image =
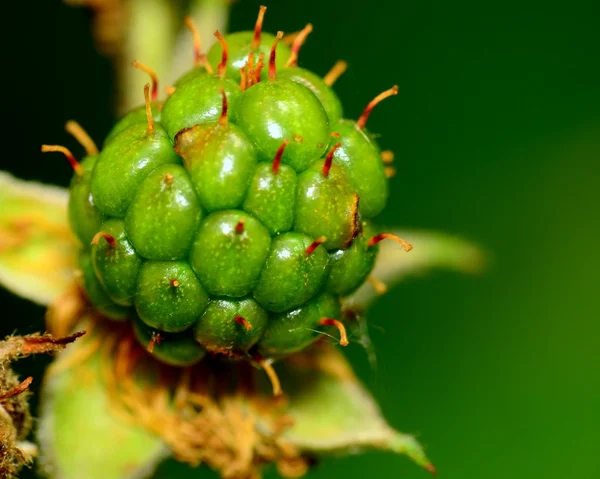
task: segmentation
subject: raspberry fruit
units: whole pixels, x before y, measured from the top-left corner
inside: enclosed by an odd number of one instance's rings
[[[69,122],[68,128],[86,149],[87,156],[80,164],[65,147],[43,146],[44,151],[63,152],[75,171],[70,190],[69,216],[72,229],[83,245],[80,257],[81,282],[94,306],[108,318],[132,321],[136,337],[158,360],[181,367],[201,360],[207,353],[262,364],[272,378],[271,360],[302,350],[314,342],[322,331],[338,328],[342,346],[348,343],[341,317],[340,298],[354,292],[367,278],[376,260],[379,240],[390,238],[411,249],[402,239],[377,232],[371,220],[384,208],[389,191],[381,150],[364,128],[374,105],[397,92],[396,86],[372,100],[357,121],[343,119],[343,106],[331,86],[347,67],[341,61],[324,77],[297,66],[299,50],[313,27],[308,24],[295,38],[290,47],[280,42],[283,34],[272,35],[261,32],[266,8],[262,7],[254,31],[222,35],[216,31],[218,42],[206,55],[202,54],[198,35],[189,18],[185,22],[194,35],[195,61],[193,69],[176,82],[164,103],[158,99],[158,81],[151,69],[135,61],[133,65],[149,73],[153,82],[144,89],[145,105],[126,114],[109,133],[101,153],[78,125]]]

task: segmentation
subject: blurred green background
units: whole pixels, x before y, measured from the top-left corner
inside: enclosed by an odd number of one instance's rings
[[[357,372],[374,393],[391,425],[420,437],[443,479],[520,478],[600,479],[600,298],[597,275],[600,268],[597,240],[600,233],[600,3],[596,1],[508,0],[503,2],[455,1],[264,0],[268,7],[266,30],[296,31],[310,20],[316,28],[301,53],[301,64],[324,74],[339,57],[348,60],[351,69],[334,87],[345,103],[347,116],[356,117],[371,97],[397,82],[401,94],[377,108],[370,121],[370,129],[381,133],[381,147],[395,150],[398,172],[382,222],[388,225],[441,230],[472,239],[490,253],[489,269],[479,278],[439,272],[405,282],[380,300],[370,313],[371,331],[380,363],[374,372],[358,344],[347,348]],[[70,142],[63,130],[65,120],[75,118],[100,140],[113,122],[111,107],[114,90],[110,62],[95,52],[88,12],[47,0],[4,5],[3,47],[4,113],[2,168],[24,178],[67,185],[71,174],[66,163],[38,152],[41,142]],[[426,478],[427,474],[402,457],[377,453],[322,462],[309,478]],[[43,310],[2,290],[2,334],[32,332],[42,328]],[[233,6],[231,30],[252,27],[259,1],[241,0]],[[47,358],[33,358],[18,365],[21,372],[38,375]]]

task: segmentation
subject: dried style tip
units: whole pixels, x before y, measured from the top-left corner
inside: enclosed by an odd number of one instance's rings
[[[248,85],[246,70],[246,66],[245,66],[241,68],[240,69],[240,74],[241,78],[240,83],[240,88],[243,92],[247,89]]]
[[[342,135],[338,132],[331,132],[330,136],[334,138],[340,138],[341,136]]]
[[[225,127],[228,123],[228,116],[227,118],[228,110],[228,104],[227,97],[225,91],[221,87],[220,91],[222,98],[222,110],[221,115],[219,119],[219,124]]]
[[[165,87],[165,93],[169,96],[173,94],[176,91],[176,87],[172,86],[169,86]]]
[[[289,143],[290,141],[289,139],[285,139],[279,147],[274,158],[272,165],[272,170],[274,174],[278,174],[279,172],[281,160],[282,157],[285,149]]]
[[[387,285],[380,280],[372,276],[367,276],[367,280],[369,283],[373,288],[378,295],[382,295],[386,293],[388,289]]]
[[[256,66],[254,70],[254,83],[259,83],[261,79],[261,72],[265,64],[264,63],[264,54],[265,53],[261,52]]]
[[[92,245],[98,245],[101,238],[104,238],[108,245],[112,248],[116,248],[116,242],[115,238],[111,235],[105,232],[100,232],[96,233],[91,242]]]
[[[340,60],[336,62],[336,63],[328,73],[324,76],[323,81],[327,86],[331,87],[347,69],[348,65],[346,61]]]
[[[80,124],[73,120],[69,120],[65,125],[65,130],[75,138],[85,150],[88,156],[95,155],[99,152],[97,146],[87,132],[82,128]]]
[[[385,239],[390,239],[400,244],[407,252],[412,249],[412,245],[398,236],[388,233],[382,233],[372,237],[368,242],[368,247],[372,247],[381,241]]]
[[[340,335],[340,339],[339,344],[342,346],[347,346],[349,343],[347,337],[347,333],[344,325],[339,321],[335,319],[329,318],[323,318],[319,321],[319,325],[324,326],[332,326],[336,327],[339,331]]]
[[[307,37],[313,30],[313,26],[309,23],[303,28],[295,38],[292,44],[291,50],[291,54],[285,66],[288,67],[293,67],[297,66],[298,54]]]
[[[316,248],[328,240],[325,236],[321,236],[315,240],[306,248],[305,253],[308,256],[312,254],[316,249]]]
[[[366,107],[357,121],[357,125],[360,130],[364,128],[371,113],[375,106],[385,99],[391,96],[397,95],[398,91],[398,86],[396,85],[391,88],[383,92],[374,98]]]
[[[245,318],[239,315],[235,315],[234,317],[234,321],[238,324],[244,327],[246,331],[250,331],[252,330],[252,326],[250,322]]]
[[[180,285],[180,284],[179,280],[175,279],[173,279],[170,281],[170,285],[174,288],[178,288]]]
[[[162,338],[159,333],[153,332],[151,338],[151,339],[146,349],[148,353],[153,353],[154,347],[162,342]]]
[[[173,183],[174,178],[172,174],[171,173],[167,173],[163,178],[164,183],[167,185],[169,185]]]
[[[240,234],[244,232],[245,226],[245,224],[246,218],[244,217],[240,219],[236,225],[235,230],[236,234]]]
[[[270,52],[269,65],[269,73],[268,75],[270,80],[276,80],[276,67],[275,63],[276,59],[276,48],[278,43],[283,36],[283,32],[279,31],[274,42]]]
[[[396,173],[396,168],[389,166],[388,166],[384,168],[384,173],[387,179],[394,177]]]
[[[272,385],[273,396],[278,397],[282,395],[283,393],[279,379],[279,378],[271,363],[263,358],[258,357],[254,359],[257,361],[257,362],[263,369],[269,378]]]
[[[393,162],[394,160],[394,152],[391,150],[386,150],[381,152],[381,159],[383,163],[389,164]]]
[[[57,145],[42,145],[41,150],[43,152],[58,152],[63,153],[69,163],[77,176],[83,176],[83,169],[80,164],[73,155],[70,150],[63,146]]]
[[[189,29],[193,36],[194,52],[194,66],[204,66],[207,71],[212,74],[213,72],[212,67],[208,63],[206,59],[206,55],[202,53],[201,44],[201,38],[199,33],[191,17],[187,16],[184,19],[185,26]]]
[[[264,20],[264,16],[266,12],[267,8],[266,6],[260,6],[259,12],[255,26],[253,40],[251,46],[252,49],[255,50],[260,46],[261,34]]]
[[[154,131],[154,121],[153,117],[151,104],[149,92],[150,86],[148,83],[144,87],[145,107],[148,126],[147,131],[148,134],[152,134]]]
[[[326,157],[325,162],[322,169],[322,173],[324,177],[328,177],[329,172],[331,168],[332,163],[334,154],[337,149],[342,146],[341,142],[333,146],[328,153]]]
[[[215,36],[221,44],[222,50],[222,56],[221,61],[217,67],[217,73],[219,77],[224,77],[226,71],[228,59],[228,47],[225,39],[221,33],[217,30],[214,34]]]
[[[152,82],[152,101],[156,101],[158,99],[159,87],[158,77],[154,70],[142,63],[136,60],[132,61],[132,66],[133,66],[145,72],[150,75]]]

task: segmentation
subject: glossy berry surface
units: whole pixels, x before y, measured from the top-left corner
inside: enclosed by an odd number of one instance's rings
[[[157,98],[157,80],[153,77],[152,99],[146,86],[146,105],[125,115],[108,135],[102,150],[78,163],[71,185],[69,212],[71,227],[83,246],[80,256],[81,284],[95,307],[109,319],[132,322],[137,340],[160,361],[180,367],[199,362],[207,353],[231,359],[275,359],[304,349],[326,333],[347,344],[341,311],[341,299],[355,291],[368,278],[378,254],[377,242],[391,235],[379,235],[371,220],[384,208],[388,194],[388,183],[378,144],[364,130],[374,100],[357,121],[343,119],[342,103],[330,86],[340,72],[322,76],[296,66],[299,43],[287,47],[278,36],[262,33],[262,15],[253,31],[222,36],[205,58],[178,81],[164,101]]]

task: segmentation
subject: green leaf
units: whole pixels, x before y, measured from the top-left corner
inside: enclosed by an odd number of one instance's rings
[[[42,394],[42,407],[37,437],[41,447],[40,463],[50,479],[142,479],[150,476],[159,462],[169,454],[161,439],[144,429],[119,420],[108,408],[109,400],[106,387],[101,375],[98,352],[82,361],[80,355],[85,353],[84,347],[89,347],[88,341],[75,344],[59,356],[47,373]]]
[[[306,352],[295,355],[276,365],[289,404],[284,412],[293,419],[293,425],[283,436],[302,451],[311,455],[343,455],[360,453],[366,450],[384,450],[407,455],[418,464],[434,473],[435,469],[426,456],[423,449],[414,437],[396,431],[385,421],[375,400],[358,380],[341,352],[330,344],[322,343]]]
[[[0,283],[14,293],[43,305],[47,305],[67,289],[72,280],[75,269],[77,246],[68,226],[67,211],[68,191],[58,187],[20,180],[0,170]]]
[[[404,239],[413,245],[413,249],[407,253],[399,244],[393,241],[381,241],[380,250],[372,276],[389,287],[412,275],[422,274],[433,269],[445,269],[472,274],[476,274],[482,271],[485,265],[485,255],[479,247],[470,241],[441,232],[413,230],[415,231],[393,231],[394,234]],[[344,300],[346,305],[353,306],[365,307],[379,296],[370,284],[366,283],[354,293]]]

